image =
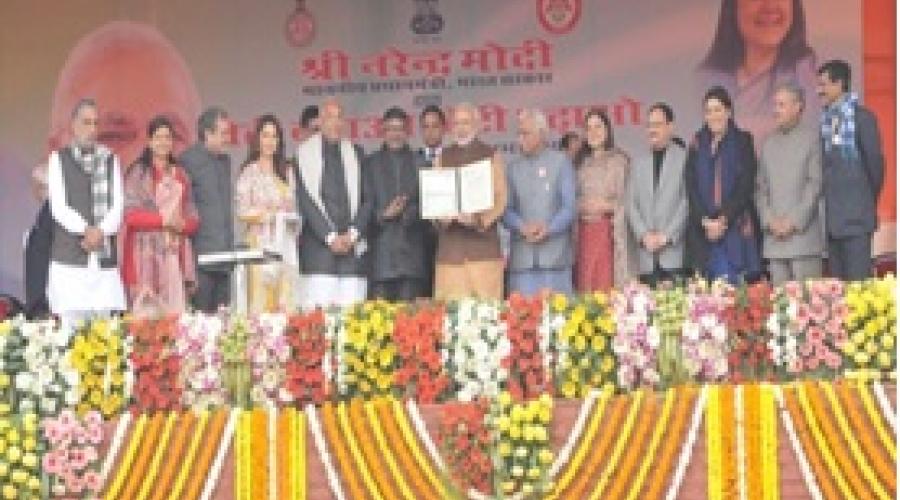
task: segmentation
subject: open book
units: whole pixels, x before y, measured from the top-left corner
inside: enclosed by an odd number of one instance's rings
[[[464,214],[471,214],[490,209],[494,202],[492,159],[487,158],[458,168],[438,169],[424,169],[419,171],[421,215],[423,219],[433,219],[458,216]]]

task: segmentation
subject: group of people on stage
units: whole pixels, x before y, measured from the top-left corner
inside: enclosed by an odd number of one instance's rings
[[[735,122],[732,99],[723,87],[711,87],[702,98],[704,123],[687,144],[675,136],[675,113],[665,102],[650,105],[645,119],[650,147],[633,161],[616,143],[610,117],[600,108],[585,114],[583,136],[566,135],[560,151],[551,147],[547,119],[538,109],[523,109],[517,117],[520,153],[507,164],[497,149],[481,140],[479,108],[464,102],[453,107],[448,116],[437,106],[424,107],[419,118],[423,146],[415,150],[409,143],[410,116],[397,106],[383,112],[381,147],[367,155],[346,137],[342,106],[333,98],[303,111],[300,121],[304,136],[291,159],[280,120],[271,114],[259,117],[246,158],[232,180],[227,112],[213,106],[198,118],[198,142],[176,159],[173,150],[174,127],[163,114],[148,123],[146,150],[126,168],[97,138],[98,104],[86,98],[72,112],[72,143],[50,155],[46,177],[50,200],[35,226],[49,233],[46,293],[50,311],[69,321],[100,311],[134,310],[178,313],[192,301],[197,310],[212,311],[231,302],[232,268],[227,264],[197,266],[197,255],[234,249],[236,220],[246,245],[280,252],[281,261],[250,266],[248,309],[258,312],[351,303],[370,297],[403,300],[473,296],[501,299],[505,292],[533,293],[608,290],[637,278],[650,284],[695,274],[737,282],[758,280],[767,273],[775,283],[821,276],[823,253],[827,250],[830,274],[853,281],[871,274],[871,239],[876,226],[876,202],[882,184],[884,163],[876,120],[850,89],[850,66],[844,61],[830,61],[818,69],[818,92],[823,104],[819,131],[804,127],[804,110],[814,105],[799,84],[779,82],[771,104],[778,126],[757,149],[752,136]],[[421,169],[456,169],[481,160],[490,160],[494,204],[478,213],[434,220],[422,219],[419,179]],[[509,244],[501,245],[500,225],[509,231]]]

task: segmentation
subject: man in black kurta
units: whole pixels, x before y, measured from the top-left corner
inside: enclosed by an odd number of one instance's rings
[[[371,197],[373,212],[371,234],[372,256],[369,289],[369,297],[408,301],[427,295],[428,269],[426,265],[426,240],[429,227],[419,216],[418,180],[418,170],[426,165],[408,145],[408,116],[402,109],[394,107],[386,111],[382,121],[382,129],[385,140],[382,148],[368,156],[363,164],[363,174],[367,193]]]

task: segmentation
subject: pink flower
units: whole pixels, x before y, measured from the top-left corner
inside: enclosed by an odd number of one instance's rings
[[[88,443],[93,444],[101,444],[103,436],[103,431],[102,426],[98,425],[96,426],[92,426],[87,429],[87,433]]]
[[[48,453],[43,456],[42,462],[42,466],[45,472],[52,474],[58,474],[61,472],[60,463],[55,453]]]
[[[88,426],[92,426],[96,425],[98,426],[102,424],[102,418],[101,414],[97,411],[92,411],[87,413],[87,414],[84,418],[84,423]]]
[[[85,484],[83,480],[78,475],[74,474],[69,474],[64,477],[64,481],[68,490],[77,495],[81,493],[84,489]]]
[[[94,446],[88,446],[83,449],[84,456],[86,461],[90,463],[95,461],[99,458],[97,450]]]
[[[802,359],[798,358],[794,358],[788,362],[787,368],[789,372],[794,373],[799,373],[803,371],[804,365]]]
[[[810,305],[810,315],[811,319],[820,324],[826,322],[828,319],[829,308],[826,303],[818,299],[813,299]]]
[[[829,368],[833,370],[837,370],[841,365],[841,357],[833,352],[830,352],[825,355],[824,359],[825,363]]]
[[[77,422],[76,416],[72,410],[68,409],[62,411],[57,421],[59,426],[64,430],[71,429]]]
[[[100,487],[102,486],[101,481],[100,475],[95,471],[89,471],[84,474],[83,480],[87,489],[95,492],[99,491]]]
[[[792,281],[785,284],[784,286],[784,290],[788,297],[795,299],[801,299],[803,294],[802,284],[797,282]]]
[[[806,336],[809,342],[813,342],[818,343],[823,342],[825,338],[825,334],[821,327],[815,326],[811,326],[806,332]]]
[[[809,357],[813,352],[813,345],[808,341],[801,344],[798,349],[798,353],[803,357]]]
[[[79,470],[84,468],[87,464],[86,455],[83,450],[79,449],[70,449],[69,452],[69,460],[72,467]]]
[[[817,356],[813,356],[806,360],[807,369],[811,371],[816,370],[819,366],[820,362],[820,358]]]
[[[797,318],[796,318],[798,329],[804,329],[810,320],[810,312],[809,307],[805,304],[798,305]]]

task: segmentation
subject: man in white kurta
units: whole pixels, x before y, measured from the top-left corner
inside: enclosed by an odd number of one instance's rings
[[[119,160],[108,148],[96,143],[98,115],[96,102],[86,99],[79,102],[73,111],[72,124],[73,142],[68,146],[52,153],[48,162],[48,184],[50,208],[54,224],[47,292],[51,312],[59,316],[64,330],[70,333],[78,321],[126,309],[126,299],[117,264],[117,251],[115,239],[123,215],[124,199]]]

